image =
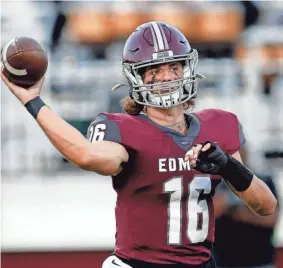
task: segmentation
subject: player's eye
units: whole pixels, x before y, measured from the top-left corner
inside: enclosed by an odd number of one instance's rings
[[[177,71],[181,69],[180,68],[178,65],[174,65],[172,68],[173,71]]]
[[[154,76],[154,75],[158,74],[158,70],[157,69],[153,69],[150,71],[150,75]]]

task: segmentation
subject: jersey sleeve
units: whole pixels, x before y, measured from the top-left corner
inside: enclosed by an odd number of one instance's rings
[[[119,127],[116,122],[110,119],[108,119],[107,115],[103,114],[98,114],[96,118],[91,123],[87,131],[87,138],[90,142],[101,141],[101,140],[110,141],[118,143],[121,143],[121,136]]]
[[[239,150],[246,142],[246,140],[242,125],[235,114],[231,113],[229,113],[230,116],[229,121],[226,126],[228,126],[228,131],[226,132],[230,133],[227,135],[228,142],[227,140],[227,151],[229,154],[233,154]]]

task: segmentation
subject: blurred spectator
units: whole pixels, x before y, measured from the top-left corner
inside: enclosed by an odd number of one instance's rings
[[[64,10],[62,7],[62,1],[52,1],[54,4],[56,8],[57,15],[55,21],[52,31],[51,38],[51,52],[54,53],[57,48],[59,44],[62,33],[63,30],[66,24],[67,18],[65,14]]]
[[[245,11],[243,12],[245,13],[244,18],[244,24],[246,28],[257,23],[259,15],[259,10],[253,1],[240,1]]]
[[[278,215],[278,208],[273,215],[262,217],[253,214],[247,206],[238,198],[234,195],[223,182],[219,187],[214,200],[216,220],[215,246],[213,252],[218,267],[246,267],[244,268],[253,267],[269,268],[274,267],[274,256],[275,250],[272,242],[272,238]],[[271,176],[259,176],[259,178],[263,180],[269,187],[277,199],[277,193],[273,182]],[[247,155],[242,155],[243,159],[245,159]]]

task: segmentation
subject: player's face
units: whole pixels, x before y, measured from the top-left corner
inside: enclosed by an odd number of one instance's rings
[[[143,76],[143,80],[144,84],[152,84],[159,83],[168,82],[183,78],[184,73],[183,69],[183,65],[179,62],[173,62],[171,63],[161,64],[147,67],[145,72]],[[167,93],[170,91],[165,89],[164,87],[161,94],[163,93]],[[178,86],[178,84],[177,83],[176,86],[176,90]],[[153,93],[155,93],[154,90]]]

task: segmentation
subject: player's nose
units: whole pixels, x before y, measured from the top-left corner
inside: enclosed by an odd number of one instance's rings
[[[174,73],[169,69],[165,69],[160,73],[160,77],[157,79],[163,82],[169,82],[176,79],[176,77],[175,73]]]

